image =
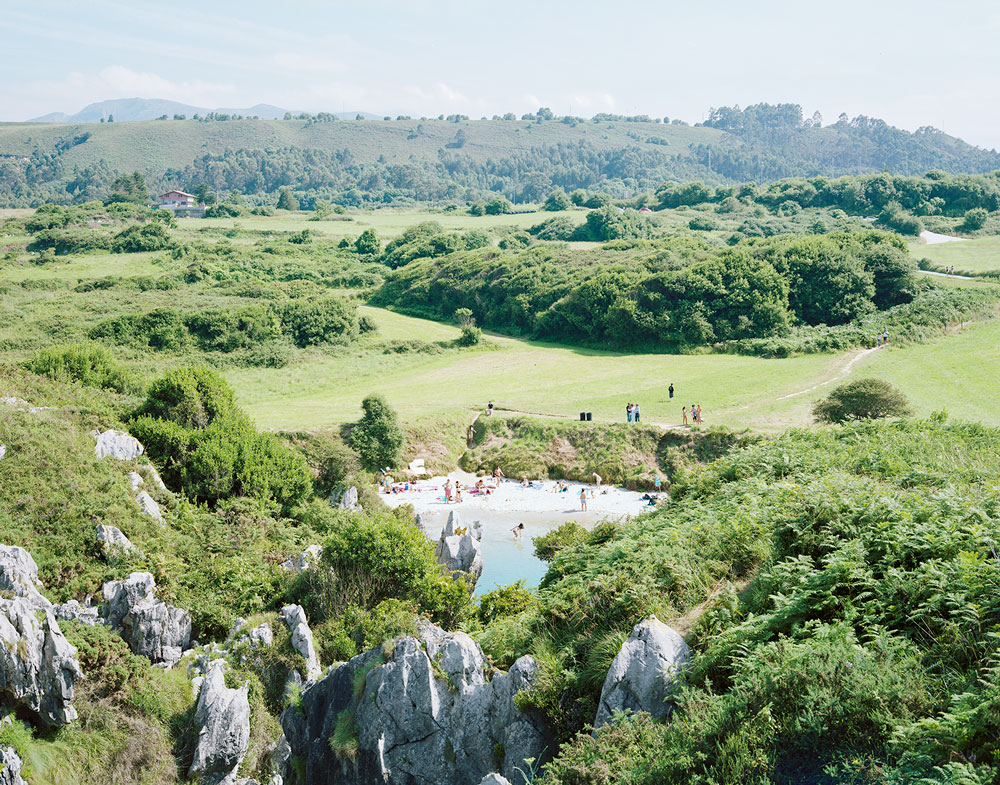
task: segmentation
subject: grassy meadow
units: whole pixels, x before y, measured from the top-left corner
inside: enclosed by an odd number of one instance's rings
[[[1000,236],[985,236],[954,242],[934,244],[915,243],[910,246],[911,255],[917,259],[925,258],[938,267],[954,266],[957,272],[979,273],[1000,271]]]

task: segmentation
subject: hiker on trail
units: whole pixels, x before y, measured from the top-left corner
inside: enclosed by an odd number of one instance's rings
[[[877,343],[876,344],[876,348],[880,348],[881,346],[882,336],[881,338],[881,333],[877,333],[876,339]]]
[[[627,422],[634,422],[633,403],[629,402],[626,407]]]
[[[511,529],[515,539],[520,539],[524,529],[525,528],[523,522],[516,526]]]
[[[640,420],[640,407],[638,403],[633,405],[633,412],[634,420],[637,424]]]
[[[888,344],[889,340],[888,328],[884,328],[882,336],[882,340],[883,344]]]
[[[602,478],[598,473],[594,472],[593,475],[594,481],[598,490],[600,490],[601,486]]]
[[[686,406],[682,408],[682,424],[687,427],[688,424],[688,410]]]
[[[581,511],[587,511],[587,493],[586,488],[582,488],[580,492]]]
[[[486,414],[487,416],[491,416],[494,408],[494,401],[490,400],[487,407]]]
[[[673,383],[671,383],[668,388],[668,393],[669,399],[673,400],[674,394],[674,387]]]

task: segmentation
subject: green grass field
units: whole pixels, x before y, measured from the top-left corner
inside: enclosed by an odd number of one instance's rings
[[[283,369],[242,369],[226,372],[242,403],[263,429],[286,429],[329,425],[355,420],[360,415],[360,400],[370,392],[382,392],[407,422],[469,420],[492,398],[499,408],[576,420],[580,411],[592,411],[598,420],[622,420],[626,402],[639,402],[646,422],[670,425],[681,424],[680,407],[696,402],[703,407],[706,423],[774,432],[789,426],[809,424],[811,404],[843,380],[869,374],[890,380],[910,397],[918,416],[943,407],[957,417],[993,424],[1000,423],[1000,399],[995,394],[995,369],[1000,359],[1000,321],[971,324],[959,332],[924,344],[869,353],[844,370],[855,352],[844,355],[812,355],[770,360],[728,355],[617,354],[489,336],[489,348],[446,351],[440,354],[347,353],[333,357],[324,355]],[[456,328],[372,308],[365,309],[379,324],[380,337],[390,340],[419,338],[430,341],[451,340],[459,334]],[[673,381],[677,393],[673,403],[669,402],[666,387]]]
[[[926,258],[938,266],[954,266],[957,272],[983,272],[1000,270],[1000,236],[989,236],[956,242],[935,244],[913,243],[910,247],[911,255],[916,259]]]
[[[311,213],[281,213],[275,216],[245,216],[237,218],[214,218],[181,220],[178,227],[186,233],[196,233],[201,228],[226,229],[239,228],[255,231],[298,232],[306,229],[336,239],[343,237],[355,238],[368,228],[374,228],[383,240],[397,236],[410,227],[425,221],[435,221],[448,230],[463,231],[472,229],[493,230],[502,227],[526,229],[551,217],[568,217],[576,224],[584,223],[588,210],[576,209],[559,212],[541,212],[500,215],[472,216],[464,212],[436,210],[425,211],[381,209],[376,211],[355,211],[343,216],[332,216],[330,220],[310,221]]]

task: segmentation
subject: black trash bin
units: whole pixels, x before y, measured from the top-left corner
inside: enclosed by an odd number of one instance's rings
[[[592,421],[592,412],[587,412],[586,415],[586,421]]]
[[[587,417],[587,413],[583,412],[580,412],[580,421],[586,421]]]

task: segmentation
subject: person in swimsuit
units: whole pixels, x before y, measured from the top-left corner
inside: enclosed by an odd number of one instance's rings
[[[687,427],[688,424],[688,411],[686,406],[682,408],[682,424]]]
[[[587,493],[586,488],[582,488],[580,493],[581,511],[587,511]]]
[[[511,529],[515,539],[520,539],[524,529],[525,528],[523,522],[516,526]]]

